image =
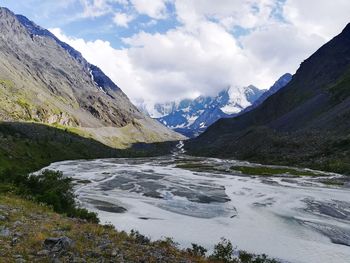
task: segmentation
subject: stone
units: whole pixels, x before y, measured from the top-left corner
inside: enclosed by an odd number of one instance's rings
[[[72,247],[74,245],[74,241],[71,239],[67,237],[63,236],[64,237],[54,238],[47,238],[44,242],[44,248],[50,251],[51,252],[58,252],[65,251]]]
[[[11,246],[15,246],[19,241],[19,238],[18,237],[14,237],[11,242]]]
[[[8,228],[4,227],[0,227],[0,237],[9,237],[11,234],[11,232]]]
[[[24,224],[20,221],[15,221],[13,225],[15,228],[22,225]]]
[[[78,257],[74,257],[72,261],[74,263],[86,263],[86,260],[82,258]]]
[[[114,249],[113,249],[111,253],[112,258],[113,257],[116,257],[118,254],[118,250]]]
[[[50,251],[45,249],[44,250],[38,251],[37,254],[39,256],[48,256],[50,253]]]

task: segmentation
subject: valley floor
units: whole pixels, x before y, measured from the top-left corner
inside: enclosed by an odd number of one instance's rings
[[[72,177],[76,183],[75,192],[83,206],[97,213],[103,222],[110,222],[118,228],[127,231],[137,229],[155,239],[170,236],[183,247],[187,247],[196,242],[210,250],[222,237],[228,238],[240,249],[255,253],[266,253],[285,262],[316,263],[327,262],[347,263],[350,256],[350,205],[349,201],[350,189],[350,177],[305,169],[276,166],[267,166],[237,161],[194,157],[174,154],[168,156],[149,158],[106,159],[83,161],[65,161],[52,164],[47,168],[62,171],[64,175]]]

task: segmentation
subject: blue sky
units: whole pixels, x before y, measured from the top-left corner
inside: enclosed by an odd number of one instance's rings
[[[55,0],[26,0],[22,1],[4,0],[0,2],[3,6],[7,7],[17,14],[23,14],[40,25],[45,28],[60,28],[68,35],[84,39],[90,41],[98,39],[102,39],[108,41],[116,48],[120,48],[125,45],[121,40],[122,38],[129,37],[141,31],[153,33],[158,32],[163,33],[175,27],[179,24],[176,19],[174,11],[174,5],[170,2],[165,4],[167,16],[159,20],[142,13],[138,13],[136,9],[130,4],[126,5],[121,1],[105,1],[111,3],[107,6],[94,9],[94,5],[98,5],[98,2],[103,3],[104,1],[79,1],[63,0],[59,1]],[[126,25],[119,25],[113,20],[116,13],[126,14],[134,18]],[[84,14],[88,8],[88,6],[95,10],[88,14]]]
[[[204,95],[213,95],[225,88],[243,86],[252,84],[260,88],[269,88],[278,77],[287,72],[294,73],[300,64],[304,60],[323,44],[340,32],[350,20],[350,1],[338,0],[326,1],[306,0],[59,0],[0,0],[0,5],[7,7],[16,13],[24,15],[43,27],[47,28],[62,40],[68,43],[81,52],[88,61],[97,65],[119,85],[134,102],[144,102],[148,104]]]

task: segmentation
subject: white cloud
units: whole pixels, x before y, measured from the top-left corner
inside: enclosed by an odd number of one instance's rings
[[[103,0],[80,0],[81,5],[83,6],[83,10],[82,17],[87,18],[92,17],[92,18],[101,16],[111,12],[111,7],[108,2],[109,1]]]
[[[320,2],[315,0],[287,0],[284,4],[278,0],[221,0],[219,5],[217,1],[207,0],[156,0],[152,1],[134,0],[114,0],[127,6],[127,12],[115,12],[114,21],[117,25],[127,27],[131,19],[137,19],[135,11],[150,16],[153,22],[168,16],[166,4],[174,3],[176,16],[181,25],[171,29],[164,33],[149,33],[141,31],[123,40],[129,47],[121,49],[114,49],[109,42],[100,40],[88,41],[67,37],[58,29],[52,30],[58,37],[80,51],[89,62],[97,65],[118,84],[133,101],[143,100],[157,102],[161,102],[194,96],[200,94],[211,95],[229,86],[242,86],[253,84],[260,88],[267,88],[281,75],[287,72],[294,73],[299,64],[333,36],[340,32],[347,22],[348,16],[346,10],[350,10],[350,1],[338,0]],[[94,1],[95,10],[109,10],[101,1]],[[232,35],[231,30],[237,26],[244,32],[239,36]],[[138,30],[146,25],[140,22]]]
[[[114,14],[114,16],[113,20],[116,25],[123,27],[128,27],[128,25],[134,18],[134,16],[133,15],[129,15],[125,13],[118,12]]]
[[[130,46],[128,53],[132,63],[139,71],[148,72],[149,78],[145,78],[145,86],[149,88],[149,91],[163,96],[163,100],[167,97],[174,97],[180,94],[197,93],[213,94],[219,90],[225,88],[231,84],[240,85],[250,84],[245,79],[251,71],[251,66],[247,58],[242,50],[237,44],[233,36],[216,24],[211,22],[203,22],[196,32],[190,32],[184,29],[177,29],[169,31],[165,34],[151,34],[142,32],[131,38],[125,40]],[[240,76],[246,75],[244,79]],[[175,76],[181,78],[177,80]],[[249,77],[254,78],[253,74]]]
[[[276,79],[281,75],[287,72],[294,73],[299,66],[301,62],[315,52],[317,48],[321,46],[326,41],[321,37],[313,34],[308,35],[291,25],[283,24],[276,24],[272,26],[258,29],[250,34],[241,38],[241,42],[247,54],[250,58],[251,63],[255,65],[256,71],[263,78]]]
[[[147,15],[152,18],[158,19],[162,19],[166,17],[167,15],[167,11],[166,2],[169,0],[130,0],[130,1],[138,13]]]
[[[112,48],[109,42],[100,40],[92,41],[86,41],[82,39],[69,37],[65,35],[59,28],[54,28],[49,30],[61,40],[67,43],[77,50],[81,52],[84,57],[91,63],[98,66],[131,98],[136,99],[143,95],[147,92],[141,84],[142,80],[137,71],[135,71],[133,66],[129,59],[127,50],[123,49],[119,50]]]
[[[270,16],[272,10],[278,5],[278,0],[221,0],[220,2],[209,0],[175,0],[175,4],[177,12],[178,19],[187,26],[196,26],[201,21],[209,19],[214,19],[226,27],[240,26],[246,28],[252,28],[265,23],[272,18]]]
[[[316,34],[328,40],[340,32],[350,21],[350,0],[344,0],[321,1],[317,0],[287,0],[284,6],[284,12],[285,18],[299,30],[309,34]]]

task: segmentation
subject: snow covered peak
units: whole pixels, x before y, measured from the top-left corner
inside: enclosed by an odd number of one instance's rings
[[[148,104],[139,105],[140,110],[147,113],[153,118],[157,118],[162,124],[183,134],[189,137],[195,136],[202,132],[210,125],[219,119],[234,116],[250,105],[265,92],[251,85],[247,87],[231,87],[223,90],[213,97],[207,96],[200,96],[193,100],[187,99],[177,102],[169,102],[161,104],[156,104],[152,106],[146,105]]]
[[[232,114],[236,114],[243,110],[245,108],[251,105],[251,103],[249,100],[247,95],[249,95],[256,92],[261,91],[253,86],[248,86],[250,87],[230,87],[227,91],[228,100],[220,109],[225,113],[230,115]],[[225,101],[223,99],[219,98],[217,98],[221,101]],[[263,92],[259,92],[260,96]],[[223,95],[227,95],[222,93],[221,93]]]

